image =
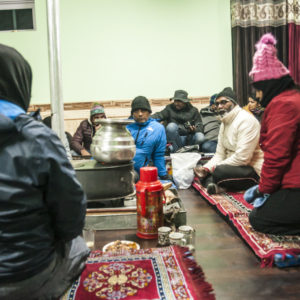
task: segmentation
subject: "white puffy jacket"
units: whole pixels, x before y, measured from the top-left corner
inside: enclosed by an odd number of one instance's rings
[[[253,167],[258,175],[260,175],[263,162],[263,153],[259,147],[260,125],[256,118],[240,107],[237,104],[232,110],[221,119],[222,122],[220,128],[216,153],[209,162],[203,166],[207,168],[212,172],[217,165],[226,164],[234,166],[244,166],[248,165]]]

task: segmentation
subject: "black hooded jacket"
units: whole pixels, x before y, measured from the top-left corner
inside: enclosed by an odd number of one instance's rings
[[[54,257],[55,247],[58,241],[68,241],[81,234],[85,218],[86,200],[81,186],[75,176],[75,172],[67,158],[65,150],[59,139],[53,131],[24,113],[12,120],[0,113],[0,264],[0,283],[20,281],[37,274],[47,267]],[[29,65],[18,52],[11,48],[0,45],[0,98],[14,103],[27,110],[30,98],[31,71]],[[1,70],[5,70],[10,74],[7,74]]]
[[[159,119],[161,121],[165,121],[166,125],[166,127],[169,123],[173,123],[172,122],[177,124],[179,129],[179,134],[183,136],[187,135],[190,133],[188,129],[183,125],[188,121],[197,128],[195,132],[202,132],[203,134],[203,126],[202,122],[201,117],[197,108],[192,105],[191,103],[187,103],[187,105],[181,110],[177,110],[174,103],[169,104],[161,111],[153,114],[151,117],[155,119]]]

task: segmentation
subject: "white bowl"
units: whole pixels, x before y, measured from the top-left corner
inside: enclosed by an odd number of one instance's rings
[[[140,245],[138,243],[131,241],[121,240],[120,242],[123,244],[135,244],[136,248],[135,250],[139,250],[140,249]],[[116,243],[116,241],[112,241],[114,242],[111,242],[107,244],[104,247],[103,245],[102,251],[105,252],[106,252],[108,248],[112,245]]]

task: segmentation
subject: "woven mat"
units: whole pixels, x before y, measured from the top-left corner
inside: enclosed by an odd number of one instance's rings
[[[205,281],[204,274],[200,266],[197,265],[188,249],[175,246],[160,248],[153,248],[142,250],[136,250],[129,254],[125,255],[109,254],[98,251],[93,251],[87,261],[86,267],[80,277],[65,294],[61,299],[63,300],[116,299],[132,300],[143,299],[179,299],[184,300],[200,299],[215,299],[211,285]]]
[[[255,231],[250,224],[248,216],[253,208],[253,206],[245,201],[243,197],[243,192],[235,193],[227,192],[229,193],[223,193],[216,195],[209,195],[204,187],[199,182],[196,177],[195,180],[192,184],[208,202],[215,206],[221,213],[229,219],[238,231],[240,235],[261,260],[261,267],[273,266],[274,262],[274,258],[276,254],[281,254],[283,258],[288,254],[295,256],[300,254],[300,236],[287,236],[266,234]]]

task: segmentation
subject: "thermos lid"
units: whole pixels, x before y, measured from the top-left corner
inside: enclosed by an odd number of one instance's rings
[[[158,172],[156,167],[143,167],[141,168],[140,169],[140,181],[145,182],[150,182],[157,181],[158,179]]]

